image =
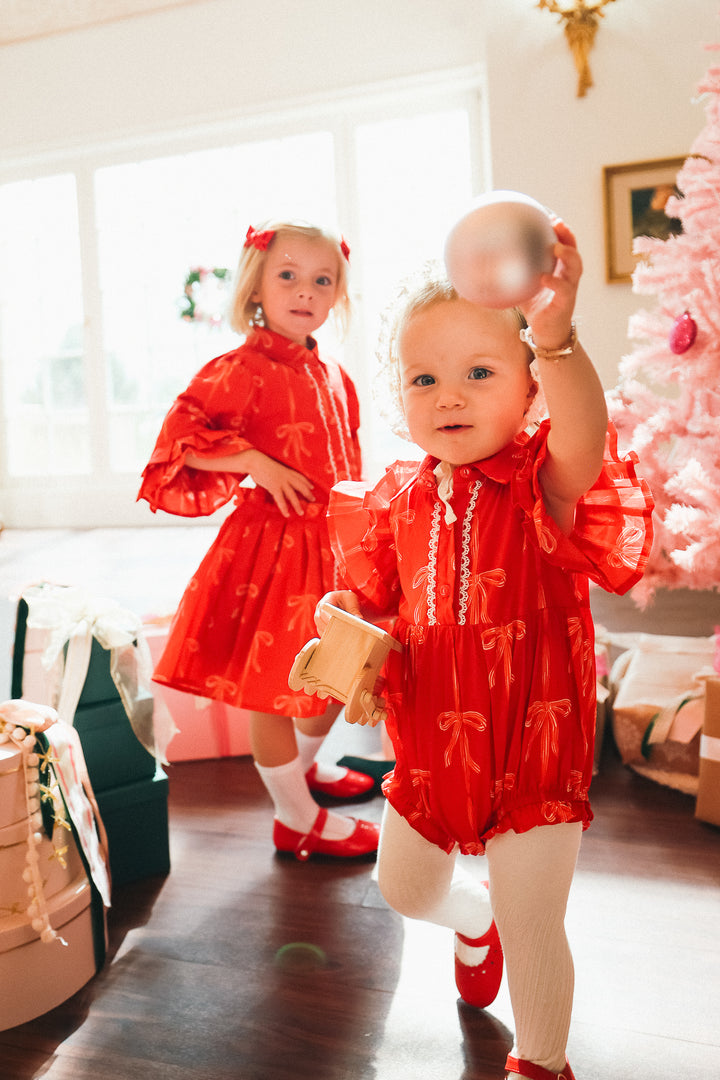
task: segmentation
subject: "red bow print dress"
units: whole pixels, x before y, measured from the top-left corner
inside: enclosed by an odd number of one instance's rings
[[[320,359],[316,347],[306,348],[268,330],[258,329],[237,349],[208,362],[168,412],[137,496],[147,500],[152,509],[192,517],[210,514],[234,498],[236,508],[224,522],[212,546],[187,587],[172,624],[167,645],[154,674],[156,682],[249,709],[289,716],[307,716],[323,714],[329,702],[289,690],[288,674],[298,650],[316,634],[313,616],[318,599],[337,584],[326,522],[327,500],[334,483],[361,477],[358,398],[351,380],[338,364]],[[243,474],[198,470],[184,464],[189,452],[209,458],[229,455],[253,447],[310,478],[317,501],[304,505],[305,513],[284,518],[265,489],[240,486]]]
[[[532,436],[522,434],[495,456],[455,470],[449,503],[457,520],[448,524],[435,473],[437,459],[393,465],[372,491],[359,484],[341,484],[333,492],[329,509],[331,539],[347,584],[381,614],[399,611],[394,633],[404,646],[403,654],[392,653],[386,671],[389,733],[396,753],[396,767],[383,786],[391,805],[425,838],[449,852],[457,843],[463,853],[480,854],[494,833],[510,830],[521,832],[546,823],[592,820],[588,794],[592,771],[596,700],[593,625],[588,600],[588,578],[610,591],[624,593],[641,577],[651,544],[652,499],[646,483],[636,476],[633,456],[620,460],[614,430],[609,431],[602,475],[578,505],[573,535],[563,535],[543,507],[538,477],[549,429],[547,422]]]

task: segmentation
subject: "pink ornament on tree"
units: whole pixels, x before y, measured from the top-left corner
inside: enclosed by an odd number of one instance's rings
[[[695,341],[697,333],[697,325],[691,315],[686,311],[683,315],[679,316],[675,320],[669,336],[669,347],[674,354],[679,355],[688,351]]]

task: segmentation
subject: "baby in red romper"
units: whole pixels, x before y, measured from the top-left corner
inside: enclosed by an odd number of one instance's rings
[[[404,651],[390,654],[386,670],[388,725],[397,764],[383,785],[388,802],[382,828],[378,868],[380,888],[390,904],[404,915],[446,925],[456,932],[456,978],[462,998],[484,1008],[499,989],[504,956],[516,1024],[516,1040],[506,1069],[530,1080],[572,1077],[565,1057],[573,995],[573,966],[564,931],[564,914],[582,832],[593,818],[589,801],[595,722],[594,632],[588,601],[588,579],[620,594],[639,581],[650,549],[652,501],[647,485],[636,475],[634,458],[620,459],[599,379],[571,324],[582,264],[571,231],[558,220],[555,270],[543,278],[544,290],[519,309],[485,309],[460,298],[442,276],[428,277],[409,294],[388,336],[388,364],[399,392],[402,419],[411,438],[427,455],[421,463],[395,463],[372,490],[353,482],[337,484],[330,498],[330,537],[348,588],[323,598],[357,615],[397,615],[394,632]],[[487,855],[489,891],[455,862],[458,853]],[[550,417],[534,428],[529,419],[543,396]]]

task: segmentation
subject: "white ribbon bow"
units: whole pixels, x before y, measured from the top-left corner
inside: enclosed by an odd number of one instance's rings
[[[449,501],[453,494],[453,478],[454,468],[447,462],[441,460],[434,470],[438,485],[438,496],[445,506],[444,520],[447,525],[453,524],[457,519],[453,509]]]
[[[52,673],[51,702],[62,719],[72,725],[88,670],[93,636],[110,654],[111,673],[136,736],[142,744],[160,763],[167,764],[167,747],[177,728],[164,704],[154,701],[151,686],[152,662],[140,617],[110,599],[93,596],[78,588],[44,584],[28,588],[22,595],[28,606],[27,627],[49,630],[49,640],[41,659],[43,667]],[[67,653],[63,661],[63,651],[67,642]]]

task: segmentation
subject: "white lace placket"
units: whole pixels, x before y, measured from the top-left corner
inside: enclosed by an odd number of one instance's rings
[[[352,437],[347,424],[339,415],[336,402],[327,378],[325,380],[325,389],[333,415],[333,419],[338,436],[339,449],[342,457],[342,469],[345,474],[341,476],[333,445],[332,433],[329,423],[321,386],[315,374],[309,364],[305,363],[304,368],[315,389],[319,412],[325,428],[328,454],[333,472],[333,484],[351,477],[346,445]]]
[[[333,477],[333,486],[341,480],[351,479],[351,473],[347,450],[353,437],[346,419],[341,417],[328,378],[324,379],[325,389],[332,413],[340,451],[342,458],[342,468],[339,468],[333,445],[332,431],[329,422],[321,385],[318,379],[309,364],[305,362],[304,369],[315,390],[319,413],[326,431],[326,444]],[[336,562],[333,572],[333,583],[335,589],[340,589],[342,582],[339,568]]]
[[[429,541],[428,560],[427,600],[428,625],[437,625],[437,561],[443,506],[445,524],[449,527],[453,525],[457,519],[450,502],[453,492],[453,468],[446,462],[440,462],[434,471],[438,483],[437,492],[438,498],[433,508]],[[461,539],[460,580],[458,596],[459,600],[457,618],[458,625],[465,625],[469,596],[470,560],[470,548],[472,529],[472,519],[483,480],[478,479],[472,483],[468,504],[463,517]]]

